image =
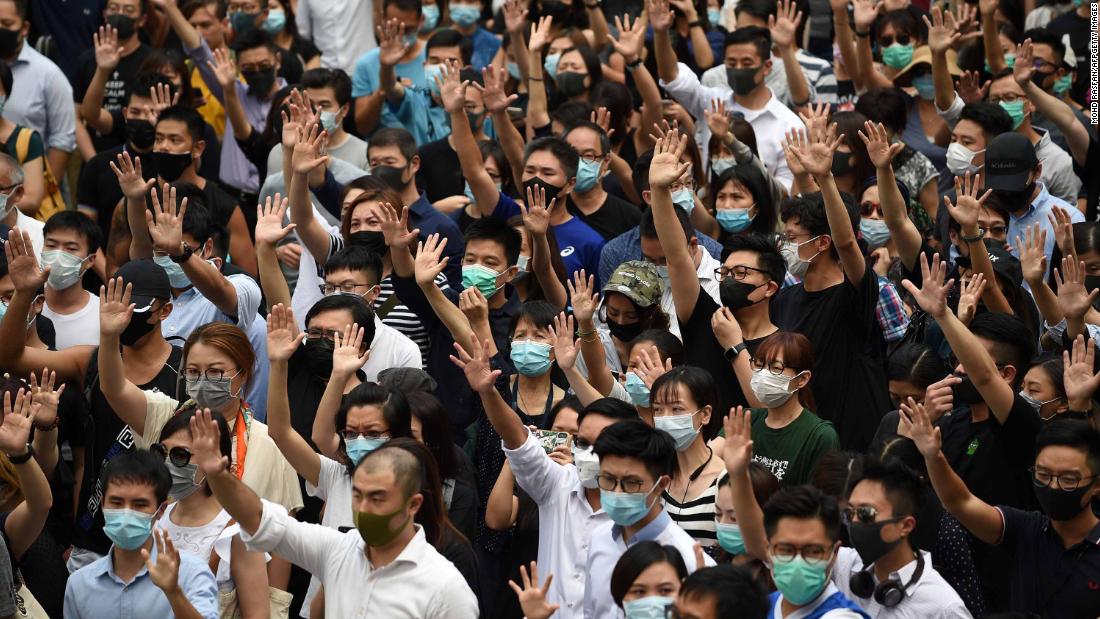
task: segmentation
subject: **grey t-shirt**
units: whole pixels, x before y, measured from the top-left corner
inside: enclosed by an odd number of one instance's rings
[[[14,573],[10,559],[10,554],[8,549],[6,535],[0,534],[0,618],[14,615],[16,611],[15,594],[15,584]],[[3,526],[9,513],[5,513],[0,516],[0,531],[3,531]]]
[[[328,152],[333,158],[342,160],[362,170],[368,170],[367,143],[355,136],[349,134],[343,143],[338,146],[329,146]],[[275,144],[268,156],[268,169],[269,174],[282,170],[283,160],[283,149],[281,144]]]

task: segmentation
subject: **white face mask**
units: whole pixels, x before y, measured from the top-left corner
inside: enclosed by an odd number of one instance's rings
[[[593,489],[598,487],[597,478],[599,474],[599,457],[594,453],[594,449],[590,446],[585,448],[578,447],[574,444],[573,449],[573,458],[582,487]]]
[[[81,258],[60,250],[46,250],[42,252],[42,265],[50,267],[48,282],[51,288],[58,290],[66,289],[78,283],[83,272],[83,265],[86,258]]]
[[[750,387],[757,399],[767,408],[774,408],[782,405],[795,393],[790,390],[790,383],[802,373],[793,377],[780,374],[780,375],[773,374],[768,368],[762,368],[754,371],[750,381]]]
[[[953,142],[948,147],[946,153],[946,161],[947,167],[955,176],[963,176],[968,172],[973,174],[979,171],[980,167],[972,164],[972,161],[976,155],[984,152],[984,149],[980,151],[974,151],[969,149],[958,142]]]
[[[810,239],[802,243],[797,243],[790,241],[784,241],[780,249],[781,254],[784,258],[787,264],[787,269],[789,273],[798,278],[803,278],[808,270],[812,261],[820,252],[807,260],[802,259],[799,254],[799,248],[804,244],[817,240],[818,236]]]

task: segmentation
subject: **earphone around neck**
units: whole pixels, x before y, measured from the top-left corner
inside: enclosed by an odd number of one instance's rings
[[[898,580],[892,577],[882,582],[876,584],[872,572],[873,564],[865,566],[860,570],[852,573],[849,583],[849,588],[854,595],[864,599],[873,598],[875,602],[886,608],[891,608],[900,604],[905,597],[907,590],[921,579],[924,568],[924,557],[918,548],[915,552],[917,564],[915,570],[907,583],[903,584]]]

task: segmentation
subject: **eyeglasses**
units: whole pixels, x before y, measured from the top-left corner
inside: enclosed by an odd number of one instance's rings
[[[903,517],[897,517],[891,518],[881,521],[876,521],[878,513],[876,508],[865,504],[864,506],[848,507],[841,512],[841,519],[843,524],[848,525],[857,522],[864,524],[874,524],[878,522],[885,524],[897,522],[905,518]]]
[[[600,489],[611,492],[616,490],[617,488],[621,488],[623,492],[632,494],[640,492],[644,489],[645,481],[634,478],[619,479],[609,474],[600,474],[597,478],[598,485]]]
[[[334,342],[337,334],[342,334],[342,331],[311,328],[306,331],[306,341],[316,341],[324,339]]]
[[[670,185],[669,189],[672,194],[683,189],[694,191],[694,180],[689,180],[687,181],[677,181]]]
[[[181,446],[172,447],[171,449],[167,448],[163,443],[155,443],[150,446],[149,450],[162,459],[166,459],[174,465],[178,467],[183,467],[189,464],[193,454],[187,449]]]
[[[226,11],[230,14],[240,12],[250,14],[254,14],[259,13],[261,9],[257,4],[250,2],[242,2],[238,3],[229,3]]]
[[[744,280],[751,271],[761,273],[767,275],[766,271],[744,265],[736,265],[732,267],[722,266],[714,270],[714,276],[717,281],[722,281],[727,277],[732,274],[734,279],[738,281]]]
[[[871,201],[865,201],[860,204],[860,212],[861,216],[866,217],[873,215],[876,212],[884,216],[881,205],[880,203]]]
[[[805,237],[809,240],[813,240],[816,237],[810,233],[784,233],[777,235],[777,237],[780,243],[794,243],[799,244],[797,239]]]
[[[832,546],[828,545],[810,544],[802,546],[797,546],[792,544],[780,543],[772,546],[771,554],[774,561],[780,563],[789,563],[799,556],[808,562],[821,564],[828,561],[832,553]]]
[[[356,284],[352,282],[344,282],[340,284],[327,284],[329,283],[318,285],[321,291],[325,296],[338,292],[353,294],[359,288],[368,288],[365,294],[370,292],[376,286],[371,284]]]
[[[1006,93],[999,95],[990,95],[987,102],[997,104],[1002,102],[1009,103],[1014,103],[1025,98],[1025,95],[1014,93]]]
[[[344,430],[339,432],[346,442],[360,438],[375,439],[387,439],[391,438],[388,434],[370,433],[365,434],[355,430]]]
[[[583,154],[585,155],[580,155],[580,159],[584,161],[589,164],[593,164],[602,161],[607,154]]]
[[[1086,476],[1082,476],[1076,473],[1072,473],[1054,474],[1048,471],[1033,466],[1028,469],[1031,475],[1034,485],[1038,487],[1051,487],[1052,483],[1059,489],[1065,491],[1072,491],[1077,489],[1084,481],[1095,479],[1098,475]]]
[[[987,234],[995,236],[1002,236],[1007,234],[1007,227],[1003,225],[995,225],[987,228],[979,227],[980,234]]]
[[[239,370],[235,371],[232,375],[226,376],[226,373],[234,370],[226,370],[218,368],[212,368],[202,371],[192,368],[184,369],[183,375],[186,381],[191,382],[197,382],[204,377],[209,381],[213,382],[220,381],[224,379],[231,379],[235,377],[239,374]]]
[[[894,35],[884,35],[881,37],[879,42],[882,47],[888,47],[896,43],[904,46],[910,44],[912,38],[907,34],[899,34],[895,37]]]
[[[766,369],[771,373],[775,375],[781,375],[787,367],[782,361],[774,360],[770,362],[764,359],[754,357],[750,358],[751,368],[757,371]]]

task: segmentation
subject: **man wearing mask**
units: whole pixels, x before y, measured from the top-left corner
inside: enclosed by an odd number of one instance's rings
[[[755,26],[736,29],[727,36],[725,44],[725,59],[729,86],[713,88],[703,86],[696,75],[683,63],[678,63],[672,48],[668,30],[656,30],[654,42],[661,86],[695,118],[704,118],[714,99],[724,101],[728,111],[742,114],[755,132],[761,160],[767,171],[789,190],[793,181],[782,147],[784,135],[790,130],[805,128],[801,119],[779,101],[764,82],[771,69],[771,38],[768,29]],[[700,144],[709,144],[710,134],[709,129],[703,129]],[[708,153],[702,152],[704,160],[710,159]]]
[[[327,152],[334,158],[342,160],[362,170],[368,169],[367,150],[367,143],[344,130],[344,121],[352,106],[350,77],[340,69],[322,69],[311,69],[302,75],[301,86],[311,102],[317,107],[322,127],[328,134]],[[266,162],[269,175],[283,169],[283,162],[286,155],[281,144],[271,150]]]
[[[462,174],[460,160],[454,144],[454,136],[450,129],[449,121],[444,119],[447,129],[447,135],[435,141],[420,145],[418,151],[421,163],[417,176],[417,185],[424,188],[425,193],[430,201],[435,204],[449,197],[463,196],[472,201],[469,185]],[[476,141],[480,145],[491,138],[485,133],[489,123],[485,102],[484,89],[475,86],[467,89],[465,107]],[[481,86],[485,86],[483,74],[470,69],[461,69],[460,79]],[[437,48],[430,50],[430,56],[435,56]],[[425,99],[423,105],[430,105]],[[502,185],[505,179],[500,179]]]
[[[29,235],[35,256],[40,257],[43,249],[44,241],[43,235],[44,223],[23,213],[16,206],[23,196],[23,183],[25,176],[22,168],[14,158],[4,153],[0,153],[0,224],[5,225],[10,229],[17,227]]]
[[[379,75],[380,87],[385,96],[386,110],[392,113],[394,125],[383,123],[387,126],[408,128],[420,145],[448,138],[450,127],[443,103],[439,84],[436,80],[444,66],[456,72],[469,64],[471,45],[456,30],[442,29],[432,34],[425,44],[426,56],[424,67],[425,88],[410,88],[398,81],[394,68],[403,56],[406,46],[402,39],[400,23],[392,19],[381,27],[378,54],[380,64]],[[465,108],[477,122],[471,121],[480,137],[484,139],[483,127],[485,118],[484,106],[480,93],[474,95],[468,91],[466,95]],[[483,82],[479,74],[466,74],[463,79]]]
[[[383,24],[376,26],[376,37],[380,41],[385,38],[385,28],[395,29],[401,38],[403,52],[393,64],[394,74],[403,86],[411,87],[426,93],[431,85],[425,69],[426,43],[419,40],[417,35],[423,22],[422,0],[384,0],[382,10]],[[401,126],[394,113],[386,104],[389,96],[382,88],[381,77],[381,51],[379,47],[369,50],[356,60],[352,77],[355,102],[355,123],[361,135],[368,135],[379,127],[396,127]]]
[[[324,588],[325,616],[348,617],[370,613],[380,616],[413,616],[428,619],[473,619],[479,616],[477,599],[458,570],[427,542],[423,528],[413,522],[425,499],[419,490],[425,472],[418,458],[402,447],[384,445],[368,454],[355,468],[352,480],[353,487],[352,510],[357,530],[344,533],[328,528],[299,522],[276,505],[263,501],[228,470],[228,462],[218,449],[219,428],[206,412],[192,419],[195,459],[218,501],[241,526],[241,538],[253,549],[276,553],[319,577]]]
[[[230,28],[227,33],[230,42],[236,50],[241,39],[256,31],[263,31],[273,36],[275,33],[267,30],[264,26],[271,14],[267,2],[260,0],[233,0],[226,5],[228,23]],[[277,54],[282,61],[277,71],[277,75],[283,78],[289,83],[296,83],[300,81],[303,74],[304,68],[298,54],[284,48],[276,46]]]
[[[49,275],[45,290],[45,303],[42,314],[53,322],[56,334],[55,349],[60,350],[83,345],[98,346],[99,298],[82,287],[81,283],[84,273],[91,268],[100,244],[100,235],[98,226],[84,215],[74,211],[62,211],[54,214],[46,223],[43,230],[45,241],[42,257],[43,266],[49,269]]]
[[[471,39],[473,46],[473,52],[471,62],[472,67],[479,72],[490,65],[501,46],[501,40],[480,25],[483,9],[483,0],[460,0],[456,2],[448,3],[448,12],[455,30],[464,37]]]
[[[59,352],[24,346],[27,316],[38,291],[48,280],[49,272],[41,269],[30,248],[29,235],[13,228],[5,247],[10,277],[16,289],[0,325],[0,358],[6,371],[23,376],[47,366],[58,374],[58,381],[68,381],[88,393],[90,423],[83,478],[77,481],[78,502],[73,532],[73,550],[67,563],[71,572],[103,556],[110,549],[110,541],[104,534],[100,510],[103,499],[103,486],[99,483],[100,475],[107,462],[132,448],[134,436],[130,428],[120,420],[100,391],[96,348],[79,345]],[[160,322],[172,312],[171,293],[167,273],[151,260],[131,260],[114,273],[132,287],[130,300],[135,306],[133,317],[120,338],[127,379],[145,389],[176,395],[183,350],[169,344],[161,334]]]
[[[640,223],[642,214],[638,207],[607,192],[602,184],[610,170],[612,147],[606,131],[595,122],[583,121],[567,129],[562,137],[577,151],[579,158],[576,185],[570,200],[571,212],[599,233],[606,240],[610,240],[629,230]]]
[[[146,22],[145,8],[147,3],[142,0],[109,0],[103,12],[106,24],[94,36],[94,47],[83,53],[77,63],[78,67],[73,77],[73,90],[74,100],[79,108],[93,81],[102,92],[102,109],[109,113],[123,109],[126,92],[126,87],[137,75],[140,67],[153,49],[139,41],[139,32]],[[121,141],[116,137],[101,132],[94,138],[96,152],[119,145]]]

